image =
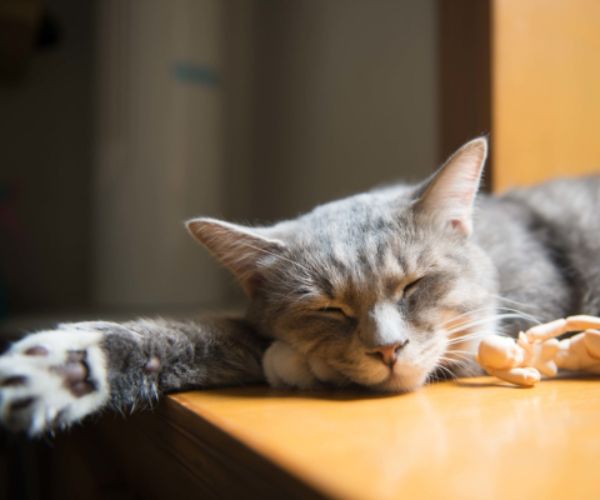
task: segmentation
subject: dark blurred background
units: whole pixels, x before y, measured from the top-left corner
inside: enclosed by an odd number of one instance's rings
[[[436,129],[436,4],[433,0],[411,1],[344,2],[230,0],[226,2],[189,0],[161,1],[2,0],[0,8],[0,313],[20,329],[33,317],[65,319],[96,314],[183,313],[193,309],[229,307],[239,301],[231,280],[185,233],[182,223],[188,217],[202,214],[245,222],[267,222],[294,216],[320,202],[394,180],[420,178],[431,171],[439,160]]]

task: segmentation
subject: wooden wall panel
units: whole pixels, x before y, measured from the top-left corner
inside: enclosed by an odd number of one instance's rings
[[[512,186],[529,184],[553,177],[594,172],[600,172],[600,0],[497,0],[492,2],[492,129],[494,176],[494,190],[501,191]]]

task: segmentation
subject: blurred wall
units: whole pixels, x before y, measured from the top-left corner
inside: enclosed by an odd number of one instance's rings
[[[10,311],[81,306],[89,301],[90,267],[90,188],[93,117],[92,112],[92,78],[94,66],[94,1],[64,0],[50,0],[43,2],[59,33],[56,45],[35,48],[29,61],[25,61],[25,73],[18,78],[0,81],[0,269],[0,287],[6,286]]]
[[[225,147],[223,107],[224,95],[223,69],[225,30],[224,2],[220,0],[105,0],[98,7],[98,90],[96,107],[97,125],[94,165],[94,191],[93,296],[95,303],[112,308],[160,307],[169,309],[201,303],[208,304],[223,300],[225,280],[210,260],[186,234],[182,221],[198,213],[221,212],[226,202],[224,196],[224,151]]]
[[[255,122],[256,137],[254,215],[268,219],[289,216],[334,197],[401,179],[422,177],[434,167],[437,160],[436,113],[436,5],[433,0],[325,1],[298,0],[293,2],[259,2],[257,21],[258,86]]]
[[[188,238],[179,221],[196,213],[248,222],[293,216],[321,201],[402,178],[420,178],[431,170],[436,158],[435,115],[435,2],[380,2],[310,1],[281,2],[197,0],[123,2],[115,1],[102,3],[99,68],[101,85],[96,185],[95,299],[106,305],[172,305],[228,302],[232,296],[231,280]],[[182,78],[172,71],[180,63],[199,78]],[[214,72],[215,82],[201,77],[203,72]]]
[[[73,307],[90,304],[129,309],[228,304],[235,295],[231,277],[185,234],[181,220],[199,213],[243,222],[266,221],[293,216],[320,202],[402,178],[422,178],[436,163],[436,0],[321,1],[205,0],[106,0],[102,1],[48,0],[64,27],[64,40],[54,49],[35,54],[26,77],[19,85],[0,88],[1,185],[17,186],[21,235],[11,241],[1,257],[12,278],[8,293],[22,309]]]

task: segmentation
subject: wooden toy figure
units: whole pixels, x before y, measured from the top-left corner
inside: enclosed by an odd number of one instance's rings
[[[555,376],[559,369],[570,371],[600,374],[600,318],[591,316],[579,315],[553,321],[549,323],[538,325],[524,332],[520,332],[517,340],[497,335],[486,337],[479,345],[478,362],[488,373],[501,379],[521,386],[532,386],[539,382],[542,376],[549,377]],[[569,332],[582,332],[559,341],[556,337]]]

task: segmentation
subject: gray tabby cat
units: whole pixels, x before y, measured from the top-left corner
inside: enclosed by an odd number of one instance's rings
[[[188,231],[234,273],[250,299],[245,319],[219,319],[185,323],[161,320],[140,320],[127,323],[91,322],[60,325],[57,329],[28,335],[0,358],[0,418],[7,427],[35,434],[66,426],[104,408],[119,410],[151,405],[161,393],[189,388],[247,384],[265,380],[277,387],[361,386],[378,391],[411,391],[445,371],[455,375],[476,372],[473,356],[480,338],[494,331],[512,334],[536,321],[547,321],[575,313],[600,314],[600,178],[563,180],[513,192],[498,198],[481,195],[473,208],[487,151],[486,139],[478,138],[460,148],[436,174],[420,185],[402,185],[357,195],[317,207],[305,216],[268,227],[245,227],[207,218],[189,220]]]

